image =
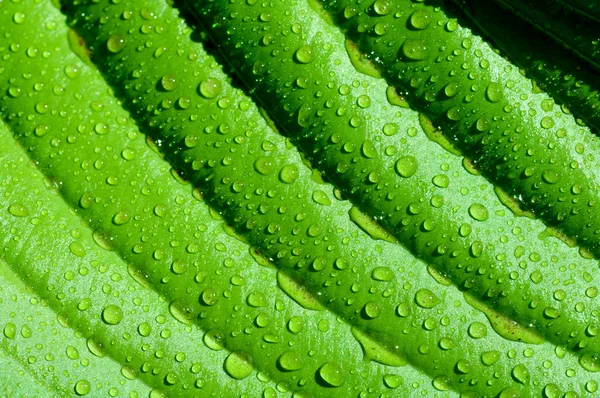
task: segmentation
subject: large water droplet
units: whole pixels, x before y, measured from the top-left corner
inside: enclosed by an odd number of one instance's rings
[[[430,309],[441,303],[441,300],[431,291],[424,288],[417,291],[415,295],[415,302],[421,307],[426,309]]]
[[[327,362],[318,369],[318,374],[323,381],[332,387],[340,387],[344,384],[345,380],[344,374],[341,368],[337,365],[331,362]]]
[[[313,47],[310,45],[304,45],[299,48],[296,51],[294,55],[297,62],[304,64],[307,64],[313,61],[315,56]]]
[[[418,163],[416,158],[412,156],[406,156],[401,158],[397,161],[395,165],[395,169],[398,174],[403,177],[408,178],[415,174],[417,170]]]
[[[220,80],[213,78],[209,77],[201,82],[198,88],[200,94],[204,97],[210,99],[217,97],[220,93],[222,89],[222,84]]]
[[[286,371],[293,371],[301,369],[303,365],[302,360],[302,356],[298,353],[294,351],[287,351],[282,354],[278,359],[278,363],[280,367]]]
[[[412,13],[409,19],[409,24],[415,29],[422,30],[427,28],[430,24],[432,20],[432,16],[430,12],[426,10],[422,9],[423,10],[418,10]]]
[[[251,356],[247,352],[239,351],[234,351],[227,357],[224,364],[224,368],[227,374],[233,378],[239,380],[241,380],[247,377],[252,373],[253,369],[253,360]]]
[[[600,354],[592,352],[589,352],[582,355],[579,360],[580,365],[585,369],[590,372],[600,372]]]
[[[407,59],[413,61],[421,61],[425,60],[429,57],[430,53],[430,49],[428,45],[424,40],[418,39],[407,39],[403,44],[401,50],[401,54]]]
[[[115,34],[110,36],[107,42],[107,49],[112,53],[118,53],[123,50],[126,44],[125,38],[121,35],[119,34]]]
[[[110,325],[115,325],[119,324],[122,320],[124,315],[122,310],[119,306],[115,305],[108,305],[103,309],[102,314],[102,320],[106,323]]]

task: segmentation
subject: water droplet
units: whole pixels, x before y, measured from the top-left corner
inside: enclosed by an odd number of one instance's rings
[[[152,329],[149,323],[146,322],[142,322],[139,326],[138,324],[138,332],[141,336],[146,337],[150,335]]]
[[[353,5],[349,5],[345,7],[343,12],[344,18],[349,19],[350,19],[356,15],[358,14],[358,9]]]
[[[344,374],[341,368],[337,365],[331,362],[327,362],[318,369],[318,374],[323,381],[332,387],[340,387],[344,384],[345,380]]]
[[[220,80],[213,78],[208,78],[200,83],[199,88],[199,93],[204,97],[208,99],[212,99],[218,96],[221,92],[222,88],[222,84]]]
[[[332,203],[330,199],[325,192],[324,192],[320,190],[315,190],[313,193],[312,198],[314,202],[323,205],[328,206]]]
[[[544,170],[542,173],[542,178],[546,183],[551,184],[555,184],[559,182],[560,180],[560,174],[555,171],[551,170]]]
[[[552,307],[546,307],[543,312],[544,316],[550,319],[555,319],[559,317],[560,316],[560,312],[556,309]]]
[[[88,348],[89,351],[94,355],[100,358],[104,357],[106,354],[106,350],[102,342],[93,337],[91,337],[87,339],[86,344]]]
[[[373,4],[373,10],[376,14],[381,16],[388,15],[392,10],[392,5],[391,5],[389,0],[376,0]]]
[[[304,103],[306,104],[302,104],[298,110],[298,114],[297,121],[299,125],[300,126],[306,128],[310,127],[311,115],[312,117],[313,112],[312,107],[308,104]]]
[[[512,373],[513,378],[518,382],[522,384],[526,384],[529,382],[530,376],[528,369],[522,364],[518,364],[513,368]]]
[[[407,39],[403,44],[401,50],[402,55],[409,60],[414,61],[421,61],[426,60],[428,57],[429,59],[430,51],[429,47],[426,41],[419,39]]]
[[[169,74],[164,75],[161,79],[161,85],[164,90],[168,91],[172,91],[176,89],[179,85],[179,81],[175,75],[169,73]]]
[[[224,349],[225,345],[225,334],[219,330],[215,329],[206,332],[204,336],[203,340],[206,346],[211,349],[217,351]]]
[[[116,34],[110,36],[107,42],[107,49],[112,53],[118,53],[123,50],[126,44],[125,38],[122,35]]]
[[[358,106],[365,109],[370,107],[371,103],[371,98],[367,95],[362,95],[358,97],[357,102]]]
[[[20,96],[22,92],[21,88],[15,86],[11,86],[10,88],[9,86],[8,92],[9,96],[13,98],[16,98]]]
[[[296,51],[294,55],[297,62],[304,64],[306,64],[311,63],[314,59],[315,56],[313,47],[310,45],[304,45],[299,48]]]
[[[391,374],[385,374],[383,378],[384,383],[388,388],[395,389],[401,386],[402,384],[402,379],[400,376]]]
[[[78,310],[83,311],[84,311],[90,308],[92,304],[92,302],[90,298],[83,298],[78,304],[77,306]]]
[[[441,303],[441,300],[431,291],[424,288],[417,291],[415,295],[415,302],[421,307],[426,309],[430,309]]]
[[[372,272],[372,277],[374,280],[381,281],[390,281],[395,277],[394,273],[391,268],[385,267],[376,267]]]
[[[381,313],[381,306],[378,302],[374,301],[369,301],[371,302],[366,303],[363,308],[363,314],[365,318],[369,319],[373,319],[379,317]]]
[[[80,380],[75,384],[74,389],[75,393],[80,396],[83,396],[88,394],[91,390],[91,384],[86,380]]]
[[[113,217],[113,223],[118,226],[124,225],[126,223],[130,220],[130,213],[121,211],[116,213]]]
[[[67,65],[64,69],[66,76],[71,79],[77,78],[81,73],[81,68],[77,65]]]
[[[3,330],[3,332],[6,338],[11,339],[11,340],[15,338],[17,330],[17,329],[16,325],[10,322],[6,324]]]
[[[468,374],[472,370],[472,366],[470,362],[464,359],[462,359],[457,362],[456,367],[456,371],[459,373],[464,374]]]
[[[468,331],[469,336],[470,336],[475,339],[479,339],[485,337],[487,334],[487,328],[484,323],[478,322],[474,322],[469,326]]]
[[[74,360],[79,359],[79,353],[76,347],[69,345],[68,345],[66,349],[66,354],[68,358]]]
[[[103,309],[102,314],[102,320],[106,323],[110,325],[115,325],[119,324],[122,320],[124,315],[122,310],[119,306],[115,305],[108,305]]]
[[[540,123],[541,125],[544,129],[548,129],[552,128],[555,124],[554,120],[551,117],[547,116],[543,118]]]
[[[195,315],[192,309],[185,299],[179,298],[172,301],[169,306],[169,311],[172,316],[178,321],[184,324],[189,325],[193,324],[193,322]]]
[[[590,372],[600,372],[600,354],[593,352],[589,352],[582,355],[579,360],[580,365],[586,370]]]
[[[206,288],[201,295],[201,303],[205,305],[210,306],[214,305],[218,302],[219,298],[219,293],[217,289],[213,288]]]
[[[297,166],[294,164],[290,164],[283,167],[280,172],[279,177],[282,182],[289,184],[293,183],[297,179],[299,175],[299,171]]]
[[[447,118],[452,121],[459,121],[462,117],[461,111],[462,113],[462,111],[460,107],[455,106],[450,108],[449,108],[447,112],[446,113]]]
[[[13,22],[16,24],[22,24],[25,22],[26,16],[24,13],[20,12],[16,12],[13,16]]]
[[[444,88],[444,94],[449,98],[451,98],[457,95],[459,88],[458,84],[454,82],[450,82],[452,83],[448,83]]]
[[[24,205],[20,203],[13,203],[8,207],[8,211],[12,216],[19,217],[26,217],[29,215],[29,211],[27,207]]]
[[[433,381],[432,383],[434,387],[435,388],[440,391],[447,391],[451,389],[451,384],[450,379],[446,376],[440,375],[442,376],[437,376]]]
[[[487,87],[486,90],[486,97],[490,102],[495,103],[499,102],[502,98],[503,95],[502,90],[502,86],[498,83],[494,82],[490,82]]]
[[[562,396],[562,392],[559,387],[556,384],[550,383],[544,387],[544,397],[547,398],[558,398]]]
[[[472,218],[479,221],[484,221],[488,219],[489,215],[487,208],[484,205],[476,203],[470,206],[468,210],[469,213]]]
[[[489,119],[487,117],[483,116],[477,120],[475,126],[477,130],[477,131],[482,132],[488,131],[490,128],[491,127]]]
[[[405,178],[409,178],[416,173],[418,164],[416,158],[412,156],[406,156],[401,158],[396,162],[395,167],[396,172],[401,176]]]
[[[301,369],[303,365],[302,360],[302,356],[298,353],[294,351],[287,351],[282,354],[278,359],[278,363],[280,367],[286,371],[293,371]]]
[[[447,175],[443,174],[440,174],[433,177],[432,181],[435,186],[442,188],[447,188],[449,185],[449,179]]]
[[[481,353],[481,360],[484,365],[489,366],[493,365],[494,364],[500,359],[501,355],[502,354],[498,351],[494,350],[493,351],[489,351]]]
[[[234,351],[227,357],[224,364],[224,368],[227,374],[233,378],[239,380],[241,380],[247,377],[252,373],[253,369],[253,360],[251,356],[247,352],[239,351]]]
[[[256,307],[263,307],[267,305],[267,300],[265,295],[261,292],[252,292],[248,295],[247,300],[247,302],[249,306]]]
[[[85,257],[86,253],[86,251],[84,247],[81,243],[77,242],[73,242],[69,245],[69,249],[71,253],[80,258],[81,258]]]
[[[383,133],[387,136],[391,136],[395,135],[398,131],[399,130],[399,126],[395,123],[386,123],[383,128]]]
[[[288,326],[289,331],[295,334],[297,334],[301,332],[302,331],[304,322],[302,318],[298,316],[295,316],[291,317],[287,324]]]
[[[110,129],[109,125],[107,123],[101,122],[102,123],[98,123],[94,126],[94,130],[97,134],[102,135],[108,134],[108,133]]]
[[[426,10],[417,10],[411,14],[409,20],[410,24],[414,29],[423,30],[427,28],[430,24],[432,20],[432,15]]]

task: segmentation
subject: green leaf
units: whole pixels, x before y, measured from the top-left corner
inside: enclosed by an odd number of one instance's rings
[[[588,17],[587,13],[582,14],[579,10],[575,10],[559,1],[553,0],[535,1],[495,0],[502,4],[513,12],[520,16],[546,35],[553,38],[558,44],[567,48],[596,68],[600,68],[600,43],[597,36],[598,23],[596,19]]]
[[[494,2],[471,2],[468,7],[462,7],[461,11],[476,24],[479,29],[485,33],[496,47],[513,62],[520,67],[526,70],[527,75],[537,82],[540,87],[553,96],[562,107],[563,112],[571,111],[588,125],[594,128],[596,136],[600,128],[600,88],[597,83],[598,72],[575,57],[567,50],[555,45],[553,41]]]
[[[540,221],[514,216],[496,196],[492,185],[463,168],[470,163],[428,140],[437,132],[413,111],[397,109],[387,102],[385,82],[358,73],[343,48],[344,36],[305,3],[286,3],[205,4],[206,18],[222,21],[208,31],[220,40],[222,52],[239,70],[235,77],[249,85],[245,89],[264,109],[263,113],[206,50],[204,30],[193,32],[168,2],[65,2],[63,10],[87,45],[76,42],[53,5],[32,1],[0,3],[0,113],[7,126],[1,125],[0,180],[0,271],[5,283],[0,291],[4,335],[0,365],[20,364],[20,386],[3,377],[0,384],[10,395],[26,395],[28,382],[40,386],[40,395],[221,396],[362,396],[551,396],[568,392],[583,395],[597,391],[594,379],[597,326],[593,320],[595,263],[548,233]],[[310,101],[311,96],[348,105],[341,122]],[[28,311],[41,311],[48,320],[35,323],[35,340],[22,333]],[[259,51],[256,26],[270,26],[275,41]],[[348,153],[329,137],[331,128],[356,148]],[[265,67],[268,77],[254,78],[251,74]],[[345,173],[333,173],[338,164],[347,164]],[[98,70],[88,65],[88,49]],[[39,352],[34,363],[29,363],[30,352]],[[311,80],[320,81],[321,97]],[[270,67],[271,58],[285,61]],[[319,171],[336,186],[323,182]],[[50,345],[52,358],[42,348]]]
[[[559,229],[598,257],[600,253],[600,213],[594,208],[600,199],[598,191],[600,165],[594,154],[600,150],[600,140],[583,127],[570,115],[561,110],[547,94],[533,92],[532,83],[511,64],[496,53],[479,37],[444,10],[442,1],[416,3],[406,0],[395,2],[381,1],[372,4],[341,1],[323,1],[324,6],[359,49],[381,63],[382,72],[388,82],[404,93],[411,106],[424,113],[452,139],[455,145],[476,163],[484,176],[518,200],[548,225]],[[385,33],[377,34],[378,26],[387,26]]]

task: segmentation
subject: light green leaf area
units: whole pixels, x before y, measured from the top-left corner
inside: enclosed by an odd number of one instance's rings
[[[316,2],[190,1],[187,5],[162,1],[63,1],[61,11],[50,1],[0,1],[0,244],[0,396],[249,397],[574,397],[595,394],[600,363],[597,303],[598,262],[572,244],[578,238],[549,228],[522,209],[516,199],[491,183],[450,144],[443,128],[413,110],[393,105],[402,101],[359,52]]]

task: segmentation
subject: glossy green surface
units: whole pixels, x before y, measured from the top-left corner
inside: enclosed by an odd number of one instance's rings
[[[597,69],[600,69],[600,42],[598,36],[598,22],[595,18],[598,14],[598,5],[590,7],[591,11],[581,14],[583,1],[575,1],[572,8],[560,1],[554,0],[543,0],[539,1],[525,0],[495,0],[503,5],[527,21],[545,34],[572,51]]]
[[[470,162],[441,148],[442,138],[422,116],[389,103],[384,81],[358,73],[367,67],[347,56],[343,35],[307,3],[197,2],[201,17],[219,23],[193,31],[167,2],[65,1],[62,9],[81,39],[67,29],[64,19],[50,1],[0,2],[0,104],[2,149],[0,161],[0,242],[0,274],[7,282],[0,292],[4,339],[0,351],[0,369],[19,368],[15,382],[0,378],[2,391],[12,395],[292,397],[446,397],[583,396],[597,392],[598,353],[596,295],[597,262],[581,255],[538,221],[527,218],[507,197],[476,173]],[[218,63],[226,59],[239,68],[233,81]],[[222,54],[214,60],[207,33],[220,41]],[[273,34],[270,44],[261,43],[262,29]]]
[[[444,10],[442,1],[415,2],[408,0],[392,2],[381,0],[373,3],[350,0],[323,1],[323,5],[358,48],[377,62],[388,82],[396,87],[414,108],[426,114],[468,157],[472,158],[486,177],[522,203],[548,225],[556,227],[598,256],[600,252],[600,212],[596,209],[599,202],[600,164],[597,158],[600,147],[599,139],[577,123],[573,116],[564,112],[546,93],[533,93],[531,81],[519,73],[518,69],[496,53],[483,41]]]
[[[513,62],[526,71],[527,76],[533,79],[541,88],[549,93],[561,105],[590,127],[597,136],[600,129],[600,88],[598,84],[600,72],[575,56],[568,50],[555,45],[554,41],[499,5],[495,2],[475,2],[469,2],[469,7],[461,7],[457,12],[466,16],[491,40],[493,46],[497,48]],[[460,7],[461,2],[458,0],[454,2]]]

